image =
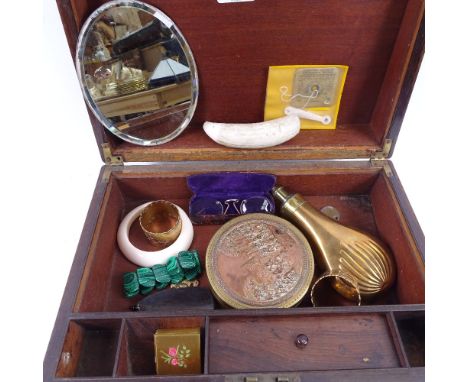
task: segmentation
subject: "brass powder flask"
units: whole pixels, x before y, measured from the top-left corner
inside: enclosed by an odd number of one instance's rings
[[[281,215],[296,225],[316,247],[317,251],[315,251],[317,263],[324,273],[317,279],[312,287],[311,294],[312,303],[316,305],[314,293],[317,287],[323,280],[328,279],[335,290],[346,298],[360,304],[362,299],[369,299],[386,290],[392,285],[395,279],[395,268],[393,259],[388,249],[376,239],[367,234],[340,224],[316,210],[298,194],[291,194],[282,187],[275,187],[272,194],[280,207]]]

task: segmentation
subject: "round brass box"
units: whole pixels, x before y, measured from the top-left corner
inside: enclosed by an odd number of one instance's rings
[[[206,255],[206,272],[214,294],[222,304],[235,308],[287,308],[297,305],[306,294],[311,284],[314,272],[314,260],[312,251],[306,239],[300,231],[290,223],[283,219],[273,215],[263,214],[248,214],[231,220],[220,228],[210,241]]]

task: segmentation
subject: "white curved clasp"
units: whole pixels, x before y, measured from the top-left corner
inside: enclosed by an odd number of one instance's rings
[[[328,125],[331,123],[332,119],[329,115],[326,115],[322,116],[318,114],[308,111],[290,106],[285,108],[284,112],[286,116],[294,115],[302,119],[304,119],[319,122],[323,124],[324,125]]]

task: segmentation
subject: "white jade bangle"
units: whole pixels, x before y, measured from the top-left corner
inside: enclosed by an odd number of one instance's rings
[[[133,263],[141,267],[150,267],[157,264],[166,264],[170,257],[175,256],[180,252],[188,250],[192,242],[194,233],[193,226],[188,216],[180,207],[176,206],[178,210],[182,223],[182,227],[181,232],[175,242],[166,248],[156,251],[144,251],[137,248],[130,242],[129,235],[129,231],[132,224],[139,216],[142,210],[150,203],[146,203],[134,209],[126,215],[119,227],[117,235],[117,241],[120,249],[125,256]]]

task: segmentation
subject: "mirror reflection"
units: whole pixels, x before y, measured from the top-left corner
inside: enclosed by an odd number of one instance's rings
[[[161,144],[175,138],[188,125],[195,108],[197,91],[196,87],[197,81],[194,60],[186,42],[175,25],[161,12],[147,5],[137,2],[125,2],[120,5],[115,3],[111,6],[106,5],[96,11],[90,18],[85,26],[80,39],[77,59],[84,92],[87,100],[96,115],[107,128],[123,139],[135,143],[145,145]]]

